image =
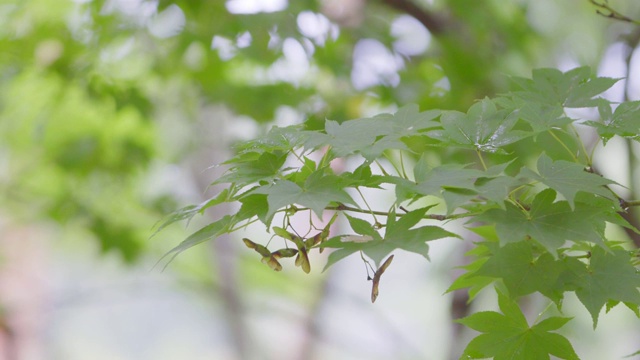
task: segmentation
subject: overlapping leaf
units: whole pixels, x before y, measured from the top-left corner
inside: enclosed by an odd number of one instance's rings
[[[499,293],[498,300],[501,313],[490,311],[480,312],[456,321],[482,333],[471,341],[465,349],[461,358],[474,359],[492,358],[496,360],[508,360],[512,359],[533,360],[550,359],[550,355],[563,359],[575,360],[579,359],[572,346],[566,338],[552,331],[560,329],[572,318],[556,317],[550,317],[530,327],[517,304],[503,294]]]
[[[438,122],[434,121],[442,112],[438,110],[431,110],[423,112],[419,112],[418,106],[414,104],[409,104],[399,109],[394,115],[386,114],[377,115],[372,119],[382,121],[386,126],[382,128],[385,129],[384,137],[394,138],[398,139],[404,137],[414,136],[425,130],[439,126]]]
[[[605,144],[609,140],[616,135],[637,140],[640,138],[640,101],[634,101],[632,102],[625,102],[617,106],[614,112],[611,111],[611,105],[607,102],[601,102],[598,107],[601,118],[599,122],[591,121],[584,122],[586,124],[595,127]]]
[[[559,303],[563,294],[556,292],[555,285],[560,275],[565,269],[562,262],[553,258],[549,253],[545,252],[540,255],[535,255],[532,243],[527,241],[521,241],[496,248],[493,253],[474,274],[473,276],[489,277],[502,279],[504,284],[509,292],[510,297],[515,298],[535,292],[539,292]]]
[[[325,124],[325,130],[326,134],[316,133],[308,139],[305,145],[308,148],[316,148],[322,146],[330,146],[334,157],[342,157],[354,154],[360,154],[368,160],[371,161],[381,156],[386,149],[399,149],[406,150],[407,146],[399,139],[403,137],[414,135],[425,129],[433,128],[439,124],[433,120],[441,113],[435,110],[419,113],[417,105],[407,105],[397,111],[394,115],[384,114],[373,117],[347,121],[340,123],[328,119]]]
[[[568,279],[564,280],[576,288],[575,292],[578,298],[591,314],[595,329],[597,325],[599,314],[603,306],[610,300],[624,302],[636,309],[640,304],[640,293],[638,289],[640,285],[640,274],[636,268],[632,266],[629,252],[621,249],[615,249],[608,252],[596,246],[591,252],[588,266],[578,267],[573,268],[573,271],[565,275]]]
[[[454,188],[475,191],[474,184],[477,178],[482,176],[485,173],[479,170],[469,169],[465,165],[451,164],[444,165],[433,168],[429,166],[426,155],[423,155],[418,161],[414,169],[414,181],[397,178],[388,180],[396,185],[396,195],[399,202],[411,198],[414,194],[425,195],[440,195],[444,188]]]
[[[226,215],[220,219],[203,227],[188,237],[179,244],[164,255],[163,258],[170,256],[168,263],[170,262],[178,255],[182,252],[194,246],[209,240],[214,239],[225,233],[228,233],[236,222],[231,215]]]
[[[588,206],[577,202],[573,211],[567,201],[554,202],[557,193],[552,189],[547,189],[537,194],[527,211],[510,203],[506,203],[506,209],[492,209],[474,218],[474,221],[482,221],[496,224],[496,230],[502,245],[512,242],[522,241],[531,238],[539,242],[548,251],[555,256],[557,249],[564,244],[566,240],[587,241],[599,244],[604,246],[603,240],[605,221],[601,215],[601,209]]]
[[[276,211],[289,205],[296,204],[308,207],[321,217],[324,209],[332,202],[337,202],[355,205],[354,201],[344,190],[340,185],[342,181],[337,175],[324,175],[321,171],[317,171],[308,177],[302,187],[292,181],[284,180],[276,181],[274,184],[262,186],[251,191],[250,194],[267,194],[268,210],[265,218],[270,219]]]
[[[518,110],[518,117],[528,123],[531,127],[534,133],[538,133],[550,130],[556,128],[560,128],[574,121],[564,114],[563,106],[544,102],[536,102],[522,99],[516,96],[497,98],[496,103],[507,109]]]
[[[449,144],[453,144],[486,152],[499,152],[506,145],[513,143],[530,135],[530,133],[513,129],[518,119],[518,111],[498,110],[493,100],[487,98],[473,105],[466,114],[455,111],[448,111],[443,113],[440,120],[443,130],[430,131],[428,135]]]
[[[238,144],[235,148],[240,154],[254,152],[260,154],[265,153],[270,153],[278,151],[282,152],[286,152],[292,149],[302,146],[305,141],[311,134],[308,132],[303,131],[303,125],[291,125],[293,126],[281,127],[274,127],[266,134],[258,139],[252,140]]]
[[[187,226],[192,218],[198,213],[202,214],[205,210],[211,207],[231,200],[233,193],[230,189],[223,189],[218,195],[207,200],[197,205],[190,205],[182,208],[172,213],[159,225],[158,225],[154,234],[156,234],[164,228],[172,223],[187,219]]]
[[[363,220],[352,217],[348,217],[351,226],[356,233],[365,236],[361,241],[343,241],[342,237],[335,237],[322,244],[323,247],[334,248],[338,249],[331,254],[326,267],[330,266],[337,261],[358,251],[362,251],[378,264],[391,252],[396,249],[401,249],[419,254],[428,259],[429,246],[425,242],[446,237],[458,237],[457,235],[437,226],[424,226],[413,228],[423,218],[428,208],[422,208],[402,215],[397,221],[395,211],[391,211],[387,221],[385,235],[383,239],[372,225]]]
[[[231,183],[250,184],[262,180],[268,181],[276,177],[287,158],[287,154],[282,152],[266,152],[262,153],[254,152],[250,152],[239,155],[224,164],[231,164],[232,168],[224,175],[216,180],[214,184],[225,183]]]
[[[581,191],[596,194],[610,199],[615,200],[614,194],[604,186],[615,183],[615,182],[592,173],[587,172],[584,167],[579,164],[562,160],[554,161],[545,154],[542,154],[539,158],[537,164],[538,174],[526,168],[521,171],[521,175],[540,181],[564,196],[572,208],[574,208],[574,200],[577,193]]]
[[[559,70],[550,68],[533,70],[532,79],[513,77],[513,81],[523,90],[514,92],[515,95],[528,102],[539,103],[571,108],[590,107],[597,106],[599,100],[595,97],[613,86],[620,79],[605,78],[603,77],[593,78],[589,67],[579,67],[563,73]]]

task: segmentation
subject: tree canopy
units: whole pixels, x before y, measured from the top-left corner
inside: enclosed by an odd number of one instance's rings
[[[481,333],[460,351],[466,358],[579,358],[563,328],[570,318],[562,314],[565,295],[573,292],[597,326],[603,308],[607,311],[620,303],[639,314],[638,236],[637,147],[640,132],[638,92],[632,80],[634,51],[640,40],[637,5],[629,1],[416,1],[402,0],[360,1],[66,1],[54,6],[42,0],[0,2],[0,135],[2,139],[4,210],[20,221],[52,222],[89,232],[104,252],[116,251],[128,262],[158,250],[151,235],[162,236],[173,223],[191,219],[200,227],[166,254],[162,266],[191,247],[230,234],[265,264],[263,272],[297,266],[306,273],[325,270],[350,256],[360,257],[372,282],[371,301],[384,297],[384,271],[403,265],[395,255],[400,249],[430,259],[431,241],[462,241],[470,245],[464,274],[452,281],[448,292],[467,291],[470,299],[494,287],[499,311],[468,312],[455,321]],[[150,187],[167,174],[157,170],[202,152],[212,148],[210,157],[197,156],[194,187],[188,180],[157,191]],[[615,141],[623,145],[627,178],[611,172],[601,155]],[[546,298],[556,314],[527,320],[523,298],[535,293]],[[235,234],[259,223],[262,238]],[[211,164],[220,168],[213,180],[197,174]],[[194,197],[211,183],[211,197]],[[213,216],[202,224],[197,214]],[[326,261],[315,254],[328,250]],[[152,232],[148,228],[165,215]]]

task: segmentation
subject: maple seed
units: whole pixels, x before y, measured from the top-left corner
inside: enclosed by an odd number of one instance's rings
[[[371,299],[372,303],[374,303],[378,296],[379,292],[379,284],[381,276],[389,265],[390,265],[395,255],[391,255],[378,269],[374,274],[372,289],[371,295]]]
[[[287,257],[286,258],[295,256],[298,252],[298,250],[290,248],[284,248],[286,249],[281,249],[276,251],[270,254],[275,258],[278,259]]]
[[[308,274],[310,271],[310,264],[307,253],[306,248],[302,247],[303,248],[300,248],[295,260],[295,265],[301,267],[304,272]]]
[[[280,251],[288,249],[283,249],[273,253],[273,254],[264,246],[256,243],[247,238],[243,238],[243,241],[247,247],[254,250],[259,253],[262,257],[261,261],[275,271],[281,271],[283,266],[277,261],[277,257]]]
[[[247,238],[243,238],[243,241],[247,247],[254,250],[264,257],[269,257],[271,256],[271,252],[264,246],[256,243]]]

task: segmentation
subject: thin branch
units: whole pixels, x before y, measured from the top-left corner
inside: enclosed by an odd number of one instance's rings
[[[607,0],[601,3],[595,0],[589,0],[593,5],[597,7],[596,12],[598,14],[605,17],[620,21],[631,23],[636,25],[640,25],[640,21],[631,18],[621,13],[614,9],[609,5]]]
[[[628,207],[640,206],[640,200],[632,200],[630,201],[625,201],[624,204],[627,208]]]
[[[346,211],[356,212],[366,214],[373,214],[383,216],[390,216],[389,212],[381,211],[366,210],[348,206],[343,204],[339,204],[338,206],[330,206],[325,208],[325,210]],[[446,215],[434,214],[428,214],[424,216],[424,219],[437,220],[441,221],[457,219],[475,215],[471,213],[463,213],[461,214]],[[396,213],[396,217],[400,217],[404,215],[400,213]],[[300,210],[305,210],[303,209],[297,209]]]

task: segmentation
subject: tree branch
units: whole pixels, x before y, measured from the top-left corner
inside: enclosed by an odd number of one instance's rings
[[[382,0],[383,3],[397,10],[405,13],[413,17],[419,21],[434,35],[438,35],[446,32],[451,26],[451,21],[441,14],[431,12],[420,7],[410,0]]]

